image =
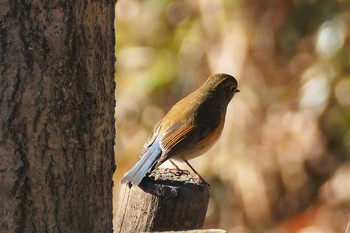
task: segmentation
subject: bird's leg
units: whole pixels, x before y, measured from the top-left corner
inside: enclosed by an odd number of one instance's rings
[[[177,163],[173,162],[170,158],[169,160],[175,168],[169,170],[180,171],[181,169],[175,164]]]
[[[179,174],[185,174],[189,175],[190,174],[189,172],[185,170],[181,170],[176,164],[175,162],[170,159],[169,160],[175,168],[171,168],[168,170],[173,171],[174,171],[178,173]]]
[[[208,186],[210,186],[200,175],[190,164],[187,160],[183,160],[191,169],[195,174],[197,176],[192,180],[196,181],[200,181]]]

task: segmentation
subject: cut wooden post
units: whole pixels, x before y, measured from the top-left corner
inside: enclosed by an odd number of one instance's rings
[[[169,170],[170,169],[155,169],[148,177],[144,178],[139,187],[126,184],[122,184],[120,193],[117,214],[115,218],[114,228],[116,233],[124,232],[169,231],[199,229],[203,227],[205,217],[209,200],[209,188],[206,184],[193,182],[193,178],[189,173]]]

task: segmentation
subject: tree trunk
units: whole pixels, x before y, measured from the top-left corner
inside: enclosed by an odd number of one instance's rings
[[[114,92],[115,88],[114,77],[114,1],[88,1],[84,0],[70,1],[61,0],[53,1],[0,1],[0,162],[0,232],[112,232],[112,175],[115,167],[114,162]]]

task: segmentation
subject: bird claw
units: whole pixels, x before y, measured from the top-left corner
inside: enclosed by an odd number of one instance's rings
[[[169,171],[177,176],[188,175],[190,175],[190,172],[186,170],[183,170],[175,168],[168,168]]]
[[[199,184],[203,184],[207,186],[209,188],[210,188],[210,184],[203,179],[203,178],[199,176],[195,176],[197,177],[191,178],[192,181]]]

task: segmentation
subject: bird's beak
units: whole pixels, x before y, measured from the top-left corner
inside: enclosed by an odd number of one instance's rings
[[[235,93],[240,92],[240,91],[241,90],[237,89],[236,88]]]

